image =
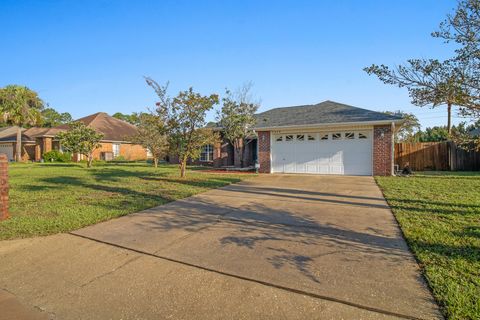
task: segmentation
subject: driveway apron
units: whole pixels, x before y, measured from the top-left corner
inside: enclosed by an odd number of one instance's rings
[[[441,319],[439,311],[420,273],[419,267],[411,253],[389,208],[372,177],[321,176],[301,175],[262,175],[257,178],[214,190],[185,199],[75,231],[74,235],[170,260],[216,273],[323,299],[329,300],[385,314],[408,318]]]

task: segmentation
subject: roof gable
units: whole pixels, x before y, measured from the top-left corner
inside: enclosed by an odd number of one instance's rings
[[[99,133],[103,134],[103,140],[116,141],[128,141],[138,132],[137,127],[129,123],[111,116],[103,112],[99,112],[94,114],[75,120],[83,123],[87,126],[94,129]],[[68,125],[66,124],[64,125],[58,126],[52,129],[68,130]]]
[[[255,127],[259,129],[263,128],[293,126],[299,126],[325,124],[369,122],[380,121],[400,121],[400,117],[388,115],[384,113],[373,111],[331,101],[326,101],[313,105],[307,105],[278,108],[272,109],[255,115],[257,122]]]

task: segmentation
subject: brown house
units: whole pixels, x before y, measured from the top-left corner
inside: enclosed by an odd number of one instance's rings
[[[94,129],[99,133],[103,134],[103,138],[101,141],[101,147],[94,150],[94,159],[99,160],[112,160],[117,157],[122,157],[128,160],[143,160],[147,159],[147,150],[140,145],[131,143],[129,139],[137,133],[137,128],[133,125],[124,121],[114,118],[103,112],[99,112],[77,120]],[[62,125],[52,128],[43,128],[35,127],[27,129],[22,132],[22,156],[24,160],[29,160],[40,161],[44,153],[54,150],[62,150],[60,142],[56,139],[56,135],[60,132],[68,130],[68,125]],[[9,127],[0,131],[0,153],[5,153],[12,161],[13,159],[16,141],[16,127]],[[74,155],[74,160],[82,160],[82,155]]]
[[[316,174],[357,175],[391,175],[393,171],[393,158],[394,136],[396,129],[404,122],[401,118],[373,111],[331,101],[325,101],[317,104],[278,108],[272,109],[255,115],[257,121],[253,129],[257,136],[247,140],[246,151],[243,161],[244,167],[257,163],[261,173],[293,173]],[[199,163],[210,164],[216,167],[233,166],[238,167],[240,155],[236,155],[231,145],[225,141],[217,145],[204,146]]]

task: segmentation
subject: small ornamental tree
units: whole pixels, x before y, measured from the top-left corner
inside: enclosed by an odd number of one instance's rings
[[[167,138],[165,125],[162,119],[159,115],[150,113],[140,113],[138,116],[137,123],[138,133],[132,137],[132,142],[139,144],[148,149],[152,154],[155,169],[158,165],[158,161],[166,156],[169,146]]]
[[[57,136],[61,144],[64,149],[70,152],[79,154],[83,155],[87,157],[87,167],[90,168],[93,162],[93,153],[95,149],[101,146],[100,142],[104,135],[98,133],[93,129],[87,126],[81,122],[73,122],[69,124],[69,130],[64,132],[60,132]]]
[[[244,159],[245,145],[247,137],[254,133],[252,129],[254,126],[256,121],[254,116],[259,107],[259,103],[253,101],[250,93],[251,83],[246,84],[234,94],[227,89],[225,98],[223,98],[223,105],[217,117],[219,124],[222,128],[223,133],[225,138],[234,146],[235,152],[234,164],[237,166],[244,167]]]
[[[13,125],[18,126],[16,141],[15,160],[18,162],[22,160],[21,154],[22,146],[21,136],[22,134],[22,127],[32,125],[39,125],[42,121],[42,116],[41,112],[44,106],[43,102],[35,91],[33,91],[26,87],[17,85],[9,85],[3,88],[0,88],[0,110],[1,114],[0,121],[9,125]]]
[[[214,107],[219,101],[218,95],[214,94],[207,96],[194,92],[192,87],[185,91],[181,91],[175,98],[171,99],[167,94],[167,85],[162,86],[150,78],[146,78],[147,84],[153,88],[161,101],[156,103],[157,108],[156,111],[165,124],[171,154],[178,156],[180,164],[180,175],[183,179],[186,175],[186,168],[188,160],[195,160],[199,158],[202,146],[216,143],[218,136],[213,130],[206,128],[206,113]]]

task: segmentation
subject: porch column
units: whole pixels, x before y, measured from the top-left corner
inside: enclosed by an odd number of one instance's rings
[[[52,150],[52,138],[50,137],[47,137],[43,138],[43,153],[44,153],[48,152]]]

